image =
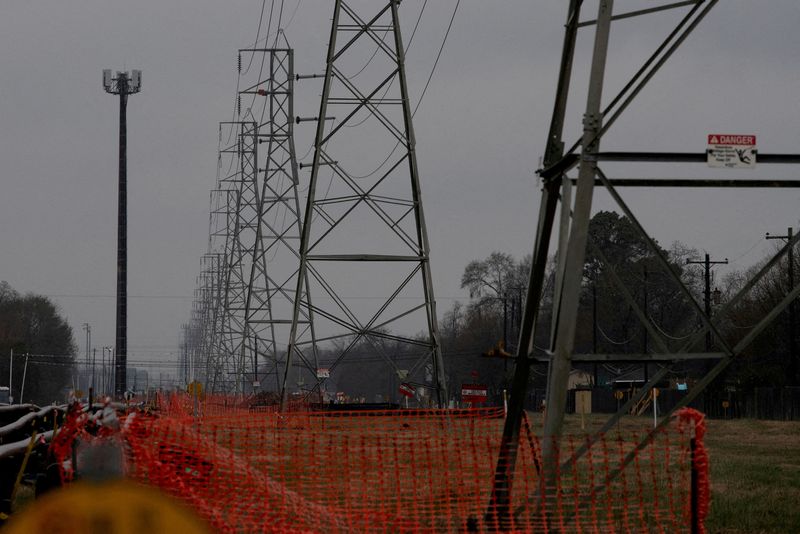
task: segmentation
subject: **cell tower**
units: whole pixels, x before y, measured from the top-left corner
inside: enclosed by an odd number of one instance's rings
[[[420,397],[443,406],[447,398],[430,270],[428,237],[424,218],[411,109],[405,73],[405,55],[396,0],[359,5],[337,0],[334,6],[320,109],[316,121],[313,161],[309,164],[311,175],[300,243],[301,265],[296,294],[313,296],[313,307],[299,299],[295,303],[282,397],[285,404],[289,394],[288,376],[296,361],[316,378],[318,389],[326,376],[344,362],[358,366],[358,359],[372,358],[385,362],[395,378],[414,388]],[[312,352],[316,342],[303,333],[304,316],[313,311],[317,341],[327,343],[329,351],[321,370],[314,367]]]
[[[127,388],[127,223],[127,100],[129,95],[138,93],[141,89],[141,70],[134,70],[130,73],[118,71],[113,77],[110,69],[103,69],[103,87],[107,93],[116,95],[120,97],[119,118],[119,150],[117,263],[116,314],[116,358],[114,374],[115,394],[116,399],[122,399]]]
[[[518,347],[512,392],[486,521],[503,529],[512,527],[515,515],[535,510],[538,500],[555,498],[553,481],[560,467],[572,464],[592,447],[592,439],[568,458],[560,458],[557,445],[561,432],[567,397],[567,380],[573,362],[619,361],[660,363],[660,369],[610,417],[598,433],[607,432],[642,399],[677,365],[688,360],[705,360],[707,372],[672,409],[662,413],[656,427],[633,448],[643,448],[675,411],[693,401],[800,293],[800,286],[791,287],[782,302],[763,317],[761,321],[734,343],[722,336],[719,328],[726,315],[799,239],[796,235],[734,296],[711,317],[694,296],[618,192],[621,187],[703,187],[707,188],[800,187],[800,180],[673,179],[669,178],[610,179],[601,168],[606,162],[673,163],[707,163],[714,157],[713,149],[696,153],[632,152],[600,152],[601,139],[660,68],[704,19],[719,0],[678,2],[613,15],[613,0],[599,0],[598,18],[580,22],[582,0],[570,0],[555,103],[542,169],[537,172],[544,182],[530,279]],[[594,246],[587,239],[594,187],[603,186],[648,245],[653,256],[694,310],[701,323],[687,340],[670,340],[655,328],[645,311],[615,274],[613,265],[596,250],[621,295],[645,328],[654,347],[642,354],[574,354],[576,322],[587,247]],[[525,501],[532,504],[511,510],[511,495],[517,448],[530,367],[534,363],[532,339],[546,276],[545,271],[553,232],[557,228],[558,249],[550,347],[546,355],[549,365],[542,461],[542,483]],[[686,8],[681,19],[621,91],[604,108],[602,98],[609,37],[613,21],[634,18],[662,11]],[[582,137],[566,150],[563,135],[577,33],[583,27],[596,29]],[[800,154],[757,154],[759,164],[800,164]],[[596,491],[602,491],[635,456],[632,451],[619,468],[597,483]],[[696,352],[709,332],[717,349]],[[567,175],[577,168],[577,178]],[[560,202],[560,218],[556,218]]]

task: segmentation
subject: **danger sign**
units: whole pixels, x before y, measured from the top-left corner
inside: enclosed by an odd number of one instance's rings
[[[719,168],[751,168],[755,166],[757,150],[756,149],[756,135],[729,134],[708,134],[707,162],[710,167]]]
[[[399,387],[399,392],[406,397],[413,398],[415,394],[415,388],[411,384],[405,383],[401,383]]]
[[[461,397],[463,402],[485,402],[488,397],[487,393],[488,389],[486,385],[480,384],[462,384]]]

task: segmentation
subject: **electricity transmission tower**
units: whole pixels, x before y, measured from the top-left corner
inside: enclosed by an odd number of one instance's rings
[[[543,183],[530,279],[520,335],[510,402],[494,479],[493,491],[486,518],[487,522],[505,530],[513,527],[514,516],[537,509],[536,503],[555,498],[554,481],[560,467],[571,465],[593,445],[591,439],[568,458],[561,458],[556,444],[561,434],[567,396],[567,382],[572,363],[600,361],[661,362],[661,368],[607,420],[599,432],[607,432],[679,363],[690,359],[711,362],[706,373],[672,409],[663,413],[653,434],[669,420],[673,412],[694,400],[800,293],[800,286],[790,287],[784,299],[743,336],[733,341],[720,333],[720,322],[799,239],[796,234],[738,293],[720,307],[713,318],[709,316],[618,192],[621,187],[642,187],[705,188],[800,187],[800,180],[671,179],[667,178],[620,179],[608,177],[602,168],[607,162],[669,163],[707,163],[709,153],[601,152],[600,141],[646,85],[713,8],[719,0],[682,1],[614,15],[613,0],[599,0],[597,19],[580,21],[582,0],[570,0],[554,108],[542,168],[538,171]],[[574,354],[575,338],[587,245],[594,187],[603,186],[644,240],[663,271],[671,278],[702,323],[687,340],[669,340],[658,331],[599,249],[595,251],[627,304],[646,330],[653,346],[646,354]],[[511,510],[511,496],[517,447],[530,369],[534,361],[531,346],[543,290],[552,235],[557,228],[558,248],[550,346],[547,356],[549,365],[543,444],[542,485],[525,501],[533,504]],[[672,9],[684,9],[678,23],[616,96],[604,106],[602,96],[612,21],[630,19]],[[581,28],[595,28],[594,46],[581,139],[570,145],[564,145],[563,134],[577,35]],[[758,164],[800,164],[800,154],[758,154]],[[620,466],[594,488],[601,492],[635,456],[631,452]],[[701,346],[707,331],[712,337],[718,352],[691,352],[692,347]],[[637,448],[648,444],[652,434],[643,437]],[[577,178],[567,174],[576,169]]]
[[[201,289],[196,301],[200,351],[205,359],[204,379],[208,391],[244,394],[262,389],[261,379],[274,374],[276,389],[280,389],[280,362],[284,359],[291,329],[295,300],[303,302],[301,333],[311,341],[309,364],[317,367],[312,316],[306,294],[295,294],[299,272],[300,210],[294,136],[294,81],[293,52],[281,31],[282,47],[240,49],[238,62],[239,74],[248,83],[237,95],[238,121],[221,122],[217,185],[211,193],[208,250],[198,285]],[[242,54],[251,54],[250,65],[261,65],[255,80],[247,80],[242,73]],[[243,114],[242,100],[247,101]]]
[[[239,395],[245,392],[246,355],[244,350],[249,277],[252,258],[256,245],[258,204],[256,151],[257,143],[257,124],[253,121],[237,121],[229,124],[235,133],[233,144],[223,148],[221,152],[233,161],[234,165],[231,173],[221,180],[229,188],[225,247],[224,252],[224,280],[222,289],[222,322],[219,334],[219,379],[225,391]]]
[[[324,376],[314,366],[310,352],[316,343],[302,332],[304,315],[313,312],[317,341],[328,343],[331,356],[321,364],[331,371],[344,364],[355,374],[364,355],[380,358],[397,377],[414,386],[421,396],[435,396],[435,402],[443,406],[447,397],[430,270],[428,237],[424,218],[410,102],[406,80],[404,49],[396,0],[358,5],[339,0],[334,5],[321,102],[316,124],[313,159],[310,165],[311,175],[300,243],[301,262],[296,294],[313,297],[313,306],[299,299],[294,302],[293,321],[281,395],[285,404],[289,394],[288,378],[295,361],[317,378],[317,389]]]
[[[298,172],[294,141],[294,57],[285,37],[281,31],[278,37],[283,37],[284,48],[242,49],[240,53],[265,54],[268,67],[264,81],[241,92],[265,97],[266,123],[260,125],[257,134],[257,143],[266,145],[262,168],[257,169],[256,191],[255,234],[247,296],[245,303],[242,361],[247,353],[252,355],[252,370],[257,373],[258,356],[262,353],[267,375],[275,374],[276,386],[280,388],[279,361],[285,358],[292,325],[295,301],[300,303],[300,334],[310,340],[310,357],[304,362],[315,369],[318,365],[312,312],[306,291],[296,292],[300,270],[300,205],[298,195]],[[301,286],[307,290],[307,281]]]
[[[198,341],[194,344],[195,350],[193,358],[193,365],[194,375],[191,379],[202,381],[207,391],[215,392],[222,377],[221,340],[223,311],[222,306],[224,299],[222,292],[224,285],[224,256],[221,252],[205,254],[201,260],[202,270],[198,280],[198,289],[195,296],[195,303],[193,311],[193,321],[197,322],[194,328],[197,332]]]
[[[197,349],[194,368],[196,372],[195,379],[202,380],[206,391],[213,393],[241,392],[241,368],[239,360],[244,323],[233,304],[245,300],[246,289],[241,261],[240,226],[239,207],[245,180],[241,178],[240,141],[242,132],[248,127],[239,122],[220,122],[216,186],[210,193],[208,252],[201,258],[201,273],[198,277],[192,313],[193,326],[189,331],[196,331],[199,339],[195,345]],[[223,141],[224,130],[228,130],[227,138]]]
[[[115,390],[114,394],[117,399],[122,399],[126,390],[127,370],[127,118],[127,96],[141,92],[141,70],[133,70],[131,74],[118,71],[113,78],[110,69],[104,69],[103,74],[103,86],[107,93],[118,95],[120,100],[119,115],[119,152],[117,262],[116,313],[116,360],[114,374]]]

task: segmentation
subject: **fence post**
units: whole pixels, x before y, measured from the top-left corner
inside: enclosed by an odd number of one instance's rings
[[[690,443],[691,469],[690,500],[691,518],[690,516],[691,526],[690,530],[691,534],[700,534],[699,516],[698,512],[699,508],[698,503],[698,475],[696,465],[696,438],[691,438]]]

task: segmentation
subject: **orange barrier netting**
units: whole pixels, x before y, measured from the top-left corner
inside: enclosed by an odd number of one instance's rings
[[[271,413],[279,411],[279,404],[280,400],[278,396],[253,396],[203,395],[197,399],[185,394],[172,394],[168,395],[156,394],[154,398],[154,405],[158,407],[159,413],[165,415],[178,417],[185,416],[206,416],[240,414],[252,412],[267,412]],[[309,405],[304,401],[291,400],[287,405],[287,411],[295,412],[308,411]]]
[[[132,413],[123,418],[118,433],[126,444],[128,476],[158,487],[189,504],[218,532],[387,532],[484,531],[491,527],[483,522],[489,504],[503,421],[502,409],[284,413],[230,412],[226,415],[195,418],[182,415],[160,416]],[[701,420],[685,414],[657,433],[648,445],[636,451],[640,436],[602,436],[576,462],[565,462],[586,442],[586,438],[566,435],[559,443],[561,465],[555,485],[539,500],[540,443],[525,423],[519,445],[511,502],[515,530],[543,532],[675,532],[690,531],[691,437],[702,445]],[[53,445],[62,458],[68,458],[69,431]],[[696,453],[694,465],[705,469],[705,507],[707,512],[707,455],[700,462]],[[72,435],[89,439],[79,420],[72,422]],[[629,454],[633,456],[626,467],[622,463]],[[702,502],[698,514],[704,517]]]

